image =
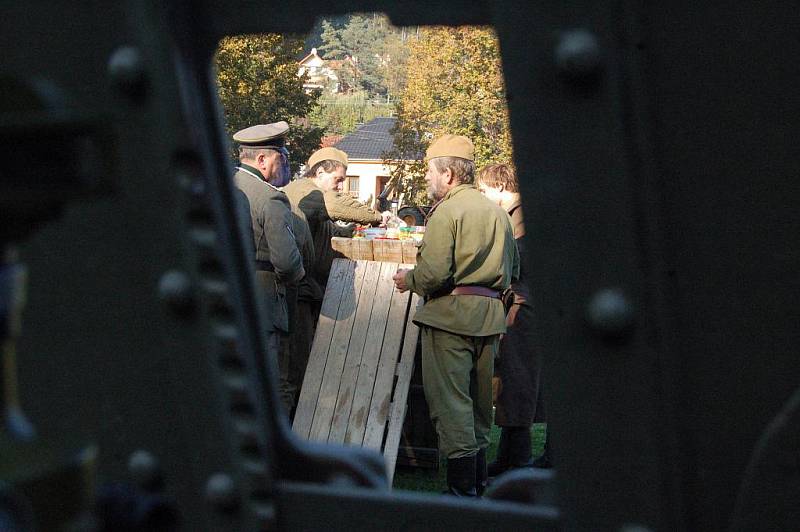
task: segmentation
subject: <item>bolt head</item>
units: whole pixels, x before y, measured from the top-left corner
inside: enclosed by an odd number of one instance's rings
[[[635,311],[632,303],[622,290],[615,288],[601,289],[593,295],[587,307],[587,321],[594,332],[603,338],[620,338],[628,336],[633,329],[635,321]]]
[[[159,282],[158,289],[158,296],[171,310],[182,315],[193,311],[196,305],[194,294],[194,288],[190,278],[184,271],[172,270],[163,274]]]
[[[113,84],[122,92],[133,99],[139,100],[144,97],[146,82],[146,74],[142,57],[138,49],[132,46],[123,46],[115,50],[109,59],[108,66],[108,74]]]
[[[134,482],[140,487],[145,489],[150,488],[158,484],[161,476],[159,460],[153,454],[145,450],[136,450],[130,456],[128,462],[128,470]]]
[[[573,80],[587,80],[593,78],[602,70],[602,56],[599,42],[594,34],[584,29],[565,31],[561,36],[554,52],[556,65],[560,73],[567,78]]]
[[[207,480],[205,488],[205,494],[207,501],[220,510],[229,510],[234,509],[238,501],[236,486],[232,477],[225,473],[215,473]]]

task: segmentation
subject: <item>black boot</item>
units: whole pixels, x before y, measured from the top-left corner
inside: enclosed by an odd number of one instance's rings
[[[495,461],[489,464],[487,468],[488,477],[492,478],[501,474],[509,469],[508,454],[509,440],[506,426],[501,428],[501,432]]]
[[[447,475],[448,493],[455,496],[462,497],[476,497],[476,455],[447,459]]]
[[[508,458],[509,468],[515,468],[532,467],[531,444],[531,437],[530,426],[524,426],[520,427],[506,427],[502,430],[508,431],[508,437],[509,441],[508,448]]]
[[[486,457],[486,447],[479,450],[476,456],[476,493],[478,497],[482,496],[487,486],[488,480],[488,475]]]
[[[533,467],[544,469],[551,469],[552,465],[550,449],[549,440],[549,430],[548,430],[545,437],[545,441],[543,454],[533,461]]]

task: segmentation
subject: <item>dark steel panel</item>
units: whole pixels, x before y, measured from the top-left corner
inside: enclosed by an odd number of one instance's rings
[[[643,7],[647,85],[655,143],[654,155],[660,174],[666,220],[666,284],[672,298],[671,315],[673,327],[664,333],[665,352],[680,362],[679,387],[685,506],[691,509],[689,525],[701,531],[727,527],[739,484],[756,440],[800,381],[797,347],[800,336],[798,314],[800,254],[797,244],[800,161],[796,139],[800,126],[800,71],[795,60],[800,52],[800,11],[790,3],[684,2]]]
[[[669,455],[669,426],[659,407],[657,354],[651,341],[653,324],[650,295],[647,290],[646,248],[642,245],[636,204],[643,184],[631,170],[636,156],[630,141],[627,50],[622,14],[617,5],[507,2],[495,15],[495,24],[500,32],[515,144],[515,157],[521,180],[526,220],[526,245],[533,250],[529,271],[535,280],[534,299],[545,365],[543,380],[565,526],[571,530],[615,530],[625,524],[638,524],[657,529],[675,529],[675,523],[670,521],[670,495],[660,484]],[[614,289],[628,300],[633,317],[633,328],[622,327],[617,338],[608,338],[608,327],[586,320],[590,304],[601,290]],[[586,34],[594,38],[597,48],[584,48]]]

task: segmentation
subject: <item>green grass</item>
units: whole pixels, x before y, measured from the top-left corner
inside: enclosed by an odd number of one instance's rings
[[[446,490],[446,470],[443,458],[438,470],[406,467],[398,467],[395,474],[393,485],[394,489],[422,492],[427,492],[438,495]],[[534,457],[538,457],[543,452],[546,424],[533,424],[531,438]],[[496,455],[500,432],[500,427],[493,426],[490,434],[491,442],[487,452],[487,462],[493,461]]]

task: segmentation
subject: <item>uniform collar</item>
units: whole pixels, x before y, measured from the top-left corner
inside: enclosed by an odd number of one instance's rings
[[[261,171],[256,168],[241,162],[237,168],[242,171],[248,174],[269,186],[276,190],[280,190],[279,189],[267,181],[261,172]]]
[[[449,190],[443,198],[435,203],[431,208],[428,213],[425,219],[426,223],[428,219],[432,216],[434,212],[438,207],[440,205],[457,194],[464,190],[471,189],[475,189],[475,186],[471,184],[461,184]]]
[[[475,186],[472,184],[460,184],[448,191],[448,192],[441,201],[443,202],[446,201],[457,194],[465,190],[470,189],[475,189]]]
[[[521,200],[518,200],[511,204],[511,205],[507,210],[508,214],[510,215],[517,209],[521,207]]]

